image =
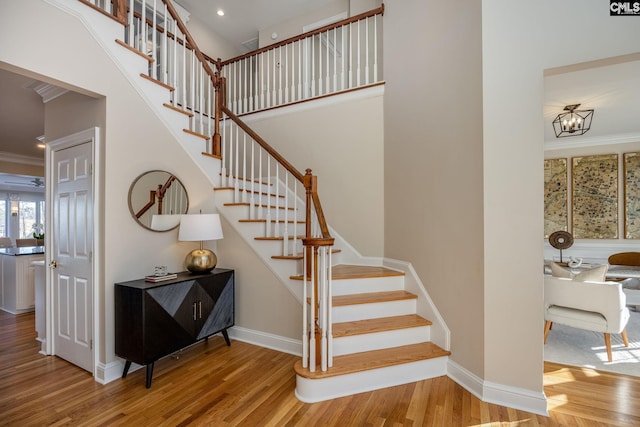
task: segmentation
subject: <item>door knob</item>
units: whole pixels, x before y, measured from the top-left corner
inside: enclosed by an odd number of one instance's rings
[[[53,269],[57,268],[57,261],[53,260],[49,263],[49,267]]]

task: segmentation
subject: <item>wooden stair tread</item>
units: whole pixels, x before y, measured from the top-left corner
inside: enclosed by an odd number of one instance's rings
[[[365,371],[380,368],[430,359],[440,357],[449,356],[451,353],[430,342],[423,343],[377,350],[334,357],[333,362],[333,366],[323,373],[318,366],[316,372],[310,373],[308,369],[302,368],[302,364],[301,360],[297,361],[294,366],[297,375],[305,378],[314,379],[319,379]]]
[[[302,260],[305,256],[301,253],[299,253],[295,255],[275,255],[271,257],[272,259],[287,260]],[[341,251],[341,249],[332,249],[331,252],[333,254],[342,252]]]
[[[417,299],[417,296],[403,290],[397,291],[373,292],[368,293],[354,294],[335,296],[332,297],[332,303],[333,307],[351,305],[396,301],[402,300]]]
[[[410,315],[395,316],[362,320],[337,323],[332,325],[332,334],[334,338],[395,330],[424,326],[428,326],[433,323],[416,314],[408,314]]]
[[[332,267],[332,280],[354,279],[367,278],[389,277],[398,276],[403,276],[406,274],[400,271],[389,269],[384,267],[376,266],[350,265],[337,265]],[[302,274],[297,276],[292,276],[291,279],[298,280],[303,280]]]
[[[241,219],[237,221],[241,222],[239,223],[266,223],[267,219]],[[285,220],[290,224],[294,224],[292,223],[301,224],[306,224],[306,220],[298,220],[294,221],[289,219],[290,220]],[[279,220],[272,219],[271,222],[285,223],[284,219],[277,219]]]
[[[250,206],[250,202],[234,202],[232,203],[225,203],[224,206]],[[258,205],[257,204],[254,206],[258,207],[267,208],[276,208],[276,206],[272,205],[264,205],[266,204]],[[216,187],[218,188],[214,188],[214,190],[233,190],[233,188],[223,187]],[[282,210],[286,209],[291,210],[295,210],[295,208],[291,207],[278,206],[277,208]]]

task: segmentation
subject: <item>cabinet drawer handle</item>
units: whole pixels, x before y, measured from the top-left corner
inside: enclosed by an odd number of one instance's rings
[[[202,302],[200,301],[198,302],[199,308],[199,318],[202,318]]]
[[[196,304],[194,301],[193,306],[193,320],[195,321],[197,319],[196,316]]]

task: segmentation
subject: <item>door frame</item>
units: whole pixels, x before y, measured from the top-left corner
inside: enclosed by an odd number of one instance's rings
[[[100,251],[96,236],[100,234],[100,221],[102,208],[100,202],[102,198],[100,182],[101,173],[100,164],[97,160],[97,153],[101,153],[100,127],[93,127],[46,143],[45,162],[45,173],[47,182],[45,194],[45,200],[46,224],[45,229],[48,233],[54,230],[53,207],[53,200],[54,194],[53,190],[54,176],[53,153],[57,151],[86,143],[90,143],[92,168],[91,180],[93,204],[92,253],[91,261],[93,294],[92,303],[93,369],[92,375],[96,378],[102,339],[99,333],[100,329],[99,315],[100,297],[99,289],[100,265],[99,261],[102,255]],[[47,355],[54,355],[54,335],[53,331],[54,317],[54,310],[52,290],[53,276],[52,270],[48,267],[52,260],[52,242],[50,238],[45,240],[45,262],[46,270],[45,279],[46,341],[45,350]]]

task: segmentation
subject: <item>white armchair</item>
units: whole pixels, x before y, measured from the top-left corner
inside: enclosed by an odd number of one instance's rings
[[[608,362],[612,362],[611,333],[621,333],[625,346],[629,345],[625,327],[629,319],[629,311],[626,305],[626,298],[620,283],[610,282],[582,282],[567,278],[562,278],[545,275],[544,280],[544,314],[545,320],[544,343],[554,322],[572,327],[595,331],[604,333],[605,342],[607,350]]]

